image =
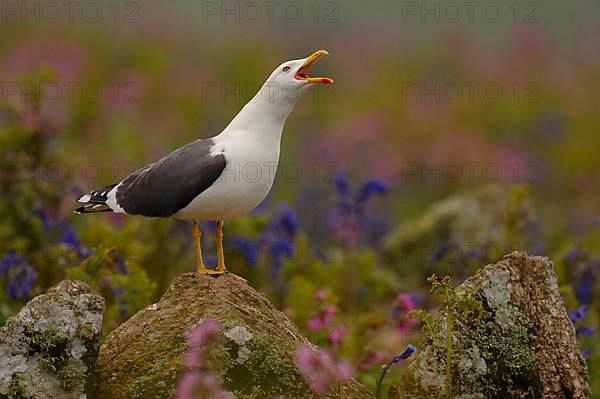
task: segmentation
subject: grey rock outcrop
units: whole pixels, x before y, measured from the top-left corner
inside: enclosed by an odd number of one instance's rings
[[[25,305],[18,314],[7,321],[6,325],[0,328],[0,398],[21,399],[79,399],[85,396],[85,388],[88,377],[93,369],[98,351],[104,307],[104,299],[91,291],[83,282],[66,280],[61,282],[47,292],[34,298]]]
[[[481,304],[480,312],[456,312],[452,330],[451,392],[454,398],[471,399],[508,398],[579,399],[589,397],[586,364],[579,351],[574,328],[560,295],[552,263],[548,258],[513,252],[494,264],[488,265],[455,289],[458,298],[467,298]],[[446,386],[446,319],[444,311],[438,317],[430,321],[433,333],[427,334],[414,361],[408,366],[401,385],[402,398],[433,398],[444,397]]]

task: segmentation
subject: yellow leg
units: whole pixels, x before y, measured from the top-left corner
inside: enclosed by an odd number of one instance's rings
[[[217,222],[216,236],[217,252],[218,260],[216,273],[222,274],[227,272],[225,265],[224,259],[223,240],[223,232],[222,230],[224,222],[222,220]]]
[[[201,247],[201,233],[199,229],[196,221],[194,221],[192,233],[195,241],[195,246],[197,261],[197,272],[205,274],[210,272],[205,266],[203,262]]]

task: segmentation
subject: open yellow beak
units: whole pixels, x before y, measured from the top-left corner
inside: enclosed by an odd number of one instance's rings
[[[333,83],[333,79],[326,77],[311,77],[307,75],[312,65],[321,57],[330,54],[325,50],[319,50],[314,53],[308,57],[304,64],[300,67],[295,76],[296,80],[305,80],[311,83],[318,83],[329,84]]]

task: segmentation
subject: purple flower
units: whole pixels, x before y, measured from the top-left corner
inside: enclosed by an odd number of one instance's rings
[[[586,304],[590,303],[593,292],[594,276],[592,270],[588,267],[583,273],[581,277],[580,283],[575,290],[575,295],[577,299],[580,304]]]
[[[335,207],[331,209],[331,213],[329,216],[329,226],[334,226],[333,230],[336,234],[341,242],[347,247],[353,246],[357,244],[359,240],[359,231],[369,231],[365,226],[366,218],[365,220],[364,209],[370,198],[375,194],[385,194],[388,190],[388,184],[379,178],[373,177],[366,180],[362,183],[355,197],[350,195],[350,191],[345,173],[341,173],[336,176],[334,180],[336,184],[338,195],[338,201]]]
[[[237,250],[239,250],[243,258],[250,266],[254,266],[257,264],[259,255],[259,245],[250,240],[245,238],[239,237],[235,237],[229,240],[229,241],[233,247]]]
[[[7,292],[8,298],[12,300],[23,299],[29,297],[31,288],[36,277],[37,273],[34,267],[27,263],[25,259],[20,255],[12,251],[6,254],[0,262],[0,274],[3,278],[8,279]]]
[[[401,331],[407,331],[418,322],[415,319],[406,317],[409,312],[416,308],[416,305],[412,295],[409,293],[400,293],[394,303],[390,315],[392,319],[398,326]]]
[[[371,350],[366,353],[365,360],[362,361],[359,366],[362,370],[366,370],[370,369],[374,365],[380,365],[383,361],[385,358],[385,354],[382,350],[374,351]]]
[[[594,329],[588,326],[582,326],[578,328],[577,328],[576,332],[578,335],[585,336],[593,336],[594,334]]]
[[[222,389],[221,384],[217,376],[211,373],[204,373],[189,371],[188,370],[177,383],[176,394],[176,399],[196,399],[200,398],[223,399],[229,399],[232,397]]]
[[[389,187],[387,183],[378,178],[370,178],[365,181],[361,186],[357,198],[357,203],[362,204],[366,203],[372,195],[377,194],[381,195],[387,193]]]
[[[582,357],[587,358],[592,354],[592,350],[589,348],[585,348],[587,349],[583,349],[581,352]]]
[[[295,247],[293,243],[286,241],[273,242],[270,250],[270,254],[272,258],[272,269],[275,274],[279,273],[279,272],[283,266],[283,262],[285,257],[292,257],[295,253]]]
[[[5,278],[7,277],[9,271],[16,266],[24,262],[25,262],[24,258],[20,255],[13,251],[10,251],[4,256],[0,262],[0,275]]]
[[[416,348],[412,345],[409,344],[403,352],[398,354],[394,356],[391,362],[394,365],[399,363],[399,362],[408,358],[416,351]]]
[[[570,312],[569,311],[569,316],[570,320],[574,323],[586,316],[586,315],[588,311],[588,306],[586,305],[581,305],[577,310]]]
[[[200,374],[187,372],[181,377],[177,383],[176,396],[177,399],[196,399],[196,389],[199,384],[200,378]]]
[[[188,348],[184,355],[184,361],[189,370],[178,380],[176,390],[176,399],[195,399],[201,397],[205,397],[217,399],[228,399],[230,397],[223,389],[217,375],[202,369],[204,365],[204,352],[208,344],[217,342],[221,337],[221,323],[215,319],[206,319],[193,328],[187,338]]]
[[[301,344],[296,351],[295,356],[295,362],[298,368],[313,391],[319,394],[324,394],[330,390],[338,382],[346,380],[352,377],[351,369],[348,364],[342,363],[336,364],[328,353],[319,350],[307,344]]]
[[[196,349],[200,348],[204,345],[211,342],[220,336],[221,328],[221,324],[218,320],[214,319],[208,319],[204,320],[192,329],[188,336],[188,345],[192,348]]]
[[[30,290],[37,275],[37,273],[33,267],[29,264],[23,263],[17,269],[13,276],[9,282],[7,289],[8,296],[10,300],[23,299],[29,297]]]
[[[318,315],[308,320],[308,329],[313,332],[325,329],[328,325],[329,326],[335,316],[336,312],[336,308],[332,305],[328,303],[322,311],[320,311]]]
[[[115,263],[120,274],[121,273],[123,275],[127,275],[128,273],[127,266],[125,262],[125,259],[121,256],[117,256],[115,260]]]
[[[187,339],[188,348],[184,355],[184,362],[188,367],[193,369],[202,367],[204,362],[204,351],[207,345],[217,342],[221,337],[221,323],[215,319],[206,319],[193,328],[190,332]]]
[[[279,224],[288,237],[294,237],[297,232],[298,228],[298,218],[295,212],[285,204],[282,204],[280,208]]]
[[[384,367],[380,376],[377,382],[376,398],[380,398],[381,387],[384,379],[389,369],[393,365],[395,365],[408,358],[416,351],[415,347],[409,344],[403,352],[398,354],[394,356],[390,362]]]
[[[80,248],[80,242],[75,231],[72,226],[71,226],[65,222],[61,222],[57,225],[61,234],[58,240],[60,242],[68,245],[75,249]]]
[[[330,332],[328,336],[328,340],[331,344],[335,345],[339,345],[344,337],[348,334],[348,332],[347,328],[343,325],[339,325],[339,326],[334,327]]]
[[[572,248],[565,254],[564,259],[567,262],[572,262],[578,259],[582,254],[580,250],[576,248]]]
[[[336,186],[339,195],[343,197],[348,196],[349,194],[349,190],[347,178],[345,172],[341,173],[340,173],[334,177],[334,182]]]

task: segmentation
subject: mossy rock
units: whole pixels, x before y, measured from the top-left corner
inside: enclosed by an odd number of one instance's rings
[[[465,399],[524,398],[588,398],[590,394],[587,381],[587,370],[578,348],[574,329],[560,296],[552,264],[548,258],[514,252],[495,264],[488,265],[456,289],[457,298],[471,301],[481,304],[479,313],[467,316],[455,315],[452,333],[452,397]],[[402,380],[402,398],[444,398],[446,388],[446,316],[443,311],[436,318],[427,322],[434,325],[425,336],[418,355],[407,368]]]
[[[270,398],[279,394],[287,399],[300,398],[316,398],[294,364],[294,352],[300,344],[308,342],[293,323],[261,294],[252,289],[243,278],[228,274],[217,277],[192,273],[178,276],[159,302],[144,309],[110,333],[101,349],[97,364],[96,389],[97,398],[126,399],[165,399],[173,397],[177,380],[185,370],[183,355],[187,347],[186,338],[191,328],[203,320],[211,318],[219,320],[223,326],[224,340],[218,351],[211,354],[225,388],[234,394],[236,398]],[[333,398],[372,398],[371,394],[361,385],[352,380],[340,384],[327,396]]]
[[[80,399],[86,391],[86,386],[98,353],[104,306],[104,298],[92,292],[86,284],[76,281],[64,280],[44,294],[36,297],[30,301],[0,329],[0,399],[46,399],[50,398],[73,399]]]

